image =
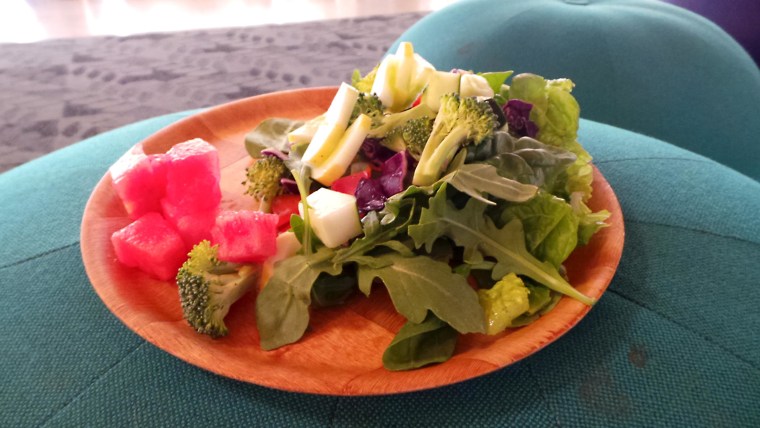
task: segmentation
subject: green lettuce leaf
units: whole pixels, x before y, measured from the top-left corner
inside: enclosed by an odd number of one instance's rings
[[[540,76],[528,73],[516,75],[512,80],[510,90],[510,99],[519,99],[531,103],[533,107],[530,114],[530,118],[538,127],[537,139],[547,144],[562,147],[566,144],[576,140],[580,113],[580,108],[576,100],[570,93],[574,85],[569,79],[547,80]]]
[[[570,204],[577,217],[579,217],[578,239],[579,245],[586,245],[594,234],[601,229],[608,226],[605,222],[610,216],[610,211],[604,210],[594,212],[587,206],[583,200],[582,195],[576,194],[572,194],[570,200]]]
[[[540,76],[528,73],[524,73],[514,77],[510,89],[510,99],[518,99],[534,104],[529,117],[538,127],[537,139],[544,143],[569,150],[577,156],[576,160],[565,172],[564,188],[560,196],[566,197],[575,192],[582,192],[586,201],[591,197],[591,183],[593,179],[593,171],[590,163],[592,159],[588,153],[577,141],[577,135],[580,113],[579,105],[571,93],[574,83],[568,79],[547,80]]]
[[[506,224],[515,219],[519,219],[523,223],[527,248],[534,256],[540,260],[548,262],[558,268],[577,246],[578,242],[578,235],[579,219],[571,205],[564,200],[542,191],[539,195],[527,202],[516,204],[512,204],[503,211],[500,219],[502,224]]]
[[[486,333],[490,335],[497,334],[512,326],[513,319],[514,320],[528,311],[530,307],[529,298],[529,291],[521,279],[513,273],[510,273],[497,282],[494,286],[489,289],[484,289],[478,290],[478,295],[480,303],[483,309],[486,320]]]

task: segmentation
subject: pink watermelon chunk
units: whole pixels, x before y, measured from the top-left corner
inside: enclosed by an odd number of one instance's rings
[[[158,213],[153,212],[144,215],[130,224],[114,233],[111,238],[118,260],[123,264],[130,267],[135,267],[155,278],[162,280],[169,280],[175,277],[179,269],[187,257],[187,247],[179,233]]]
[[[219,209],[221,199],[219,159],[217,149],[200,138],[175,145],[162,158],[166,176],[165,193],[160,205],[165,218],[175,226],[189,247],[203,240],[210,238],[210,232]]]
[[[224,211],[217,217],[215,226],[212,230],[211,244],[218,244],[218,256],[220,260],[238,263],[261,263],[275,254],[277,249],[276,245],[277,231],[279,216],[275,214],[244,210],[242,211]]]
[[[145,155],[141,145],[137,145],[124,155],[109,169],[112,179],[114,189],[120,198],[130,218],[134,220],[149,212],[161,212],[161,200],[164,196],[165,190],[165,171],[161,161],[162,155]]]
[[[210,240],[211,236],[211,229],[214,227],[217,214],[217,209],[199,210],[195,210],[190,207],[184,207],[170,204],[164,199],[162,202],[163,213],[166,218],[176,229],[186,244],[188,250],[194,245],[204,240]]]

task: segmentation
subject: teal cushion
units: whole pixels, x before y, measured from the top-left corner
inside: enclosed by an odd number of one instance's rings
[[[575,94],[582,109],[581,116],[659,138],[716,160],[756,179],[760,178],[760,70],[740,45],[716,25],[697,15],[680,8],[654,0],[464,0],[427,16],[407,30],[397,41],[411,41],[419,53],[439,69],[463,68],[478,71],[513,70],[517,72],[532,72],[550,78],[569,77],[576,83]]]
[[[395,396],[346,398],[287,393],[220,377],[189,365],[161,351],[128,330],[106,309],[89,284],[80,257],[79,224],[88,194],[113,161],[132,144],[188,113],[182,113],[142,122],[95,137],[0,175],[0,238],[3,243],[0,267],[0,325],[4,325],[0,341],[0,426],[228,426],[610,426],[614,425],[663,426],[760,426],[760,334],[760,292],[757,286],[760,268],[760,184],[713,161],[652,138],[584,120],[579,135],[621,200],[626,223],[626,245],[621,263],[608,292],[581,323],[555,343],[523,361],[483,377],[444,388]]]

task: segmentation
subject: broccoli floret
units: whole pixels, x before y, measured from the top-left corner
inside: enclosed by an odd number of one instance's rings
[[[224,323],[224,319],[229,311],[230,307],[246,293],[252,285],[256,283],[258,270],[254,266],[240,265],[220,261],[217,257],[218,245],[211,246],[209,241],[205,240],[193,247],[188,256],[187,260],[179,270],[176,278],[184,317],[193,328],[200,333],[209,335],[215,338],[227,335],[228,329]]]
[[[446,94],[441,97],[441,106],[435,118],[432,131],[430,137],[426,143],[413,178],[413,185],[429,185],[435,182],[462,146],[469,144],[478,144],[492,137],[497,123],[497,118],[487,101],[480,101],[472,97],[461,98],[458,94]]]
[[[529,291],[519,277],[513,273],[510,273],[497,282],[492,288],[478,290],[479,301],[484,311],[486,322],[486,330],[487,334],[491,335],[499,333],[509,327],[514,327],[513,321],[525,313],[530,309],[529,298]]]
[[[364,114],[368,116],[372,121],[372,127],[376,127],[382,125],[383,113],[384,112],[382,103],[376,94],[360,93],[355,105],[350,119],[349,124],[353,122],[359,115]]]
[[[246,194],[250,195],[259,202],[259,210],[269,212],[273,198],[282,193],[282,188],[280,181],[287,171],[287,167],[281,159],[275,156],[265,156],[253,163],[246,171],[246,179],[242,184],[246,186]]]
[[[433,125],[433,117],[424,116],[419,118],[410,120],[400,127],[394,128],[386,137],[388,147],[398,148],[398,151],[405,150],[413,157],[418,160],[428,139],[431,134]]]
[[[377,72],[378,66],[376,66],[362,78],[361,73],[358,69],[355,69],[352,75],[352,84],[355,88],[361,92],[369,93],[374,83],[375,77]]]
[[[379,126],[374,127],[368,132],[368,137],[373,138],[386,138],[394,129],[403,127],[408,122],[412,120],[427,117],[434,118],[436,113],[425,104],[419,104],[419,105],[397,113],[387,114],[382,117]]]

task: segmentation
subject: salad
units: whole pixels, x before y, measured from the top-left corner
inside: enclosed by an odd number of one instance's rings
[[[326,112],[306,121],[278,118],[266,119],[246,136],[245,146],[252,159],[243,184],[257,210],[219,213],[212,203],[202,211],[169,188],[153,201],[152,221],[113,234],[118,259],[130,265],[136,233],[158,234],[166,243],[166,261],[179,269],[161,269],[162,276],[174,272],[184,316],[197,332],[220,338],[228,333],[224,321],[231,305],[260,283],[255,314],[262,349],[271,351],[297,342],[307,333],[311,311],[344,303],[384,286],[397,312],[406,320],[381,357],[388,370],[407,370],[445,361],[453,355],[460,334],[500,334],[508,329],[528,325],[552,309],[563,295],[591,306],[596,302],[570,285],[562,264],[578,245],[585,245],[604,224],[610,213],[588,208],[593,174],[590,156],[577,141],[580,108],[571,93],[574,84],[568,79],[549,80],[535,74],[504,72],[439,71],[414,51],[411,43],[401,43],[396,53],[387,56],[365,76],[355,70],[351,83],[342,83]],[[131,160],[127,169],[139,167],[169,184],[172,169],[182,172],[187,159],[203,158],[195,165],[213,165],[212,152],[194,139],[189,146],[168,152],[165,158]],[[194,189],[205,197],[212,192]],[[182,249],[190,239],[192,250]],[[188,239],[183,227],[194,233]]]

